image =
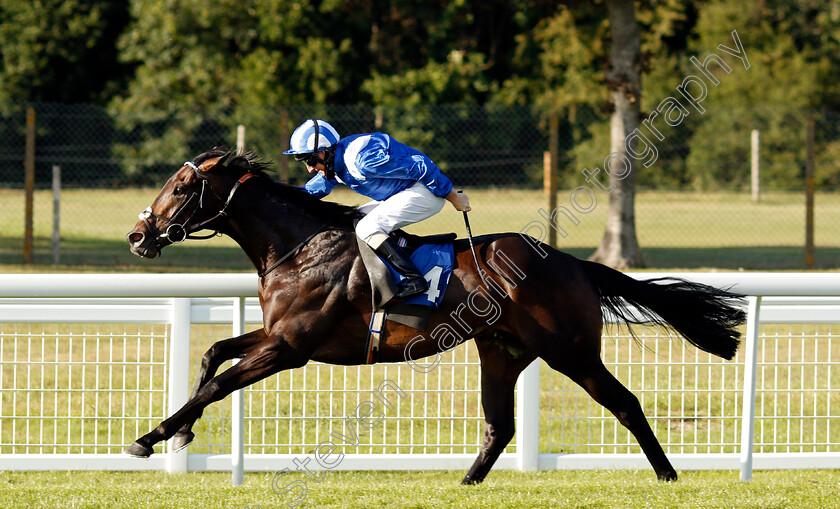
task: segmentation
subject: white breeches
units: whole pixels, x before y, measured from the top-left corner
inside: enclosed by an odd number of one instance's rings
[[[446,200],[431,193],[427,187],[418,181],[410,187],[382,201],[372,201],[360,206],[359,210],[366,214],[357,224],[355,231],[362,240],[368,242],[371,236],[378,234],[386,235],[395,230],[431,217],[442,209]]]

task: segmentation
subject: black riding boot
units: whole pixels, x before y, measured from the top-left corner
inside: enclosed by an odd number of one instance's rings
[[[426,280],[403,250],[393,239],[389,237],[374,251],[378,254],[385,258],[398,273],[406,278],[403,287],[394,296],[402,299],[426,292],[429,286]]]

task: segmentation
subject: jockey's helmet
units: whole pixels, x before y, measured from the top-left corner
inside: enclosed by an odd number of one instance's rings
[[[317,119],[308,119],[295,129],[290,140],[290,149],[283,153],[288,155],[307,154],[331,147],[341,138],[335,128],[324,120]]]

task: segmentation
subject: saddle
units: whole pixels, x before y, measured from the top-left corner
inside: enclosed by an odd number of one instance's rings
[[[378,359],[380,338],[386,319],[420,330],[425,330],[428,319],[442,297],[454,260],[451,243],[458,237],[455,233],[421,236],[410,234],[401,230],[395,230],[391,235],[411,258],[420,248],[447,245],[450,255],[450,264],[439,298],[433,303],[426,302],[422,305],[417,303],[417,299],[427,296],[423,294],[410,298],[408,302],[392,301],[398,289],[392,269],[377,255],[371,247],[357,236],[357,240],[361,256],[370,280],[372,293],[372,315],[364,355],[364,362],[368,364],[376,363]]]
[[[395,230],[391,235],[397,239],[400,246],[406,251],[409,256],[418,248],[424,245],[435,244],[447,244],[453,242],[457,237],[456,233],[437,234],[428,236],[419,236],[408,233],[401,230]]]
[[[424,331],[427,320],[433,309],[432,307],[391,301],[397,291],[397,285],[387,264],[361,239],[356,237],[361,255],[370,280],[373,310],[386,309],[389,319]],[[451,244],[458,236],[454,233],[423,236],[415,235],[400,230],[396,230],[390,234],[406,252],[410,257],[421,247],[430,245]]]

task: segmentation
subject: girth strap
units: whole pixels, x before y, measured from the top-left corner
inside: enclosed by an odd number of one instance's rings
[[[365,364],[374,364],[378,362],[381,338],[385,321],[386,313],[382,308],[374,312],[371,318],[366,344],[365,357]]]

